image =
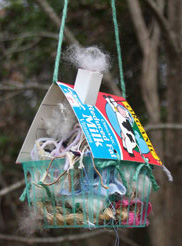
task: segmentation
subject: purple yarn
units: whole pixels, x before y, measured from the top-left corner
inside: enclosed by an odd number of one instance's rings
[[[66,158],[64,166],[64,170],[68,170],[69,166],[69,160]]]
[[[65,150],[66,151],[70,150],[71,148],[72,147],[76,145],[79,141],[81,136],[81,129],[80,128],[76,128],[78,129],[77,132],[78,130],[78,134],[77,134],[75,139],[74,140]]]
[[[49,145],[51,145],[55,146],[55,149],[52,150],[50,154],[49,152],[50,158],[57,157],[65,157],[65,159],[64,170],[68,170],[70,162],[69,164],[69,158],[66,158],[66,153],[71,150],[71,148],[75,146],[75,150],[74,148],[73,151],[81,152],[79,150],[79,146],[77,146],[79,143],[81,139],[82,133],[82,129],[81,131],[80,127],[76,126],[70,133],[67,138],[60,140],[59,142],[53,139],[48,139],[44,141],[42,141],[41,149],[44,150],[45,147]],[[37,146],[34,146],[33,151],[32,149],[31,156],[32,160],[36,160],[40,158],[37,155],[37,150],[35,147]],[[74,138],[73,141],[65,148],[63,144],[68,140],[66,139],[70,139],[73,135]],[[41,142],[41,139],[37,140]]]
[[[67,140],[65,139],[61,140],[58,144],[56,148],[56,149],[51,152],[51,155],[55,156],[59,156],[62,153],[66,153],[68,151],[79,142],[81,135],[81,130],[80,128],[76,128],[69,134],[68,138],[70,138],[74,133],[78,132],[78,133],[75,138],[73,142],[68,146],[65,149],[63,145],[63,143]]]
[[[57,142],[54,140],[49,140],[44,143],[43,144],[41,147],[42,147],[43,150],[47,145],[54,145],[57,149]]]
[[[57,145],[56,149],[54,149],[51,153],[51,155],[55,157],[60,155],[60,151],[59,151],[61,148],[62,144],[64,141],[65,140],[61,140]],[[61,150],[61,152],[62,152],[62,151]]]

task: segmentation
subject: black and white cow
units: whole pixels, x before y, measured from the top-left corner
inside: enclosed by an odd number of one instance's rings
[[[134,133],[134,132],[130,123],[131,117],[128,112],[127,110],[122,107],[110,96],[104,96],[105,99],[109,104],[116,115],[121,131],[122,142],[123,144],[124,149],[128,152],[131,157],[134,157],[133,149],[137,146],[138,146],[136,140]]]

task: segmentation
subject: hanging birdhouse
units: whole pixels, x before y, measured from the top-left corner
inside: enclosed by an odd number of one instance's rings
[[[60,55],[59,51],[56,61],[54,76],[54,82],[51,86],[42,102],[28,133],[16,162],[23,164],[26,184],[26,188],[21,198],[27,196],[29,206],[38,214],[37,218],[44,228],[74,228],[81,227],[85,228],[114,227],[146,227],[149,223],[148,217],[152,209],[149,197],[152,189],[157,190],[158,186],[152,173],[152,166],[163,166],[138,118],[125,98],[100,92],[99,91],[104,71],[109,68],[108,56],[95,47],[85,49],[74,46],[74,53],[72,47],[67,54],[70,60],[79,67],[74,86],[57,81]],[[59,42],[58,49],[62,46]],[[60,32],[63,33],[63,25]]]
[[[25,140],[19,155],[17,162],[23,164],[26,183],[26,192],[29,205],[34,207],[41,216],[45,227],[114,227],[142,227],[148,225],[148,216],[151,210],[151,205],[149,201],[149,196],[153,186],[154,190],[157,186],[153,177],[151,178],[152,172],[151,165],[162,165],[140,122],[131,107],[124,98],[105,93],[99,92],[102,76],[99,72],[95,72],[79,69],[74,87],[60,82],[51,86],[40,107]]]

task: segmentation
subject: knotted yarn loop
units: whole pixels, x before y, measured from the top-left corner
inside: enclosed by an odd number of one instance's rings
[[[48,198],[51,199],[52,197],[51,193],[47,185],[45,184],[41,181],[40,182],[39,181],[37,185],[39,185],[43,187],[44,188],[45,188]]]
[[[152,183],[153,190],[156,191],[160,188],[157,183],[153,174],[152,171],[151,167],[150,167],[148,159],[147,160],[144,156],[143,158],[145,162],[146,163],[140,163],[136,169],[135,173],[133,177],[133,181],[137,181],[138,179],[139,174],[143,168],[146,168],[148,172],[148,175]]]
[[[109,161],[99,161],[96,163],[97,167],[101,169],[109,167],[115,167],[117,170],[122,180],[123,184],[127,190],[127,182],[124,175],[120,169],[120,165],[119,167],[120,161],[118,160],[115,161],[111,160]]]

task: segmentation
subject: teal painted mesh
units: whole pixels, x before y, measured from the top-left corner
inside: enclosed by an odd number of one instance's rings
[[[118,194],[117,192],[110,194],[110,188],[108,189],[103,188],[98,174],[93,167],[92,159],[89,156],[84,159],[84,169],[79,169],[77,164],[72,170],[61,177],[59,181],[52,185],[48,186],[42,184],[41,181],[45,176],[46,170],[50,161],[37,161],[25,162],[23,163],[26,185],[26,192],[29,206],[31,206],[38,214],[42,216],[42,221],[45,228],[99,228],[104,227],[108,228],[112,227],[144,227],[148,224],[148,220],[147,216],[150,209],[149,197],[151,189],[151,182],[150,182],[147,174],[148,170],[142,170],[138,177],[138,181],[133,181],[133,177],[135,173],[137,165],[124,162],[120,162],[119,168],[127,183],[127,191],[125,195]],[[103,184],[108,187],[112,187],[111,183],[118,181],[122,183],[121,177],[116,168],[111,166],[106,168],[101,169],[97,168],[103,179]],[[44,183],[50,183],[56,180],[60,174],[64,172],[64,159],[57,159],[53,161]],[[97,160],[94,164],[97,166]]]

